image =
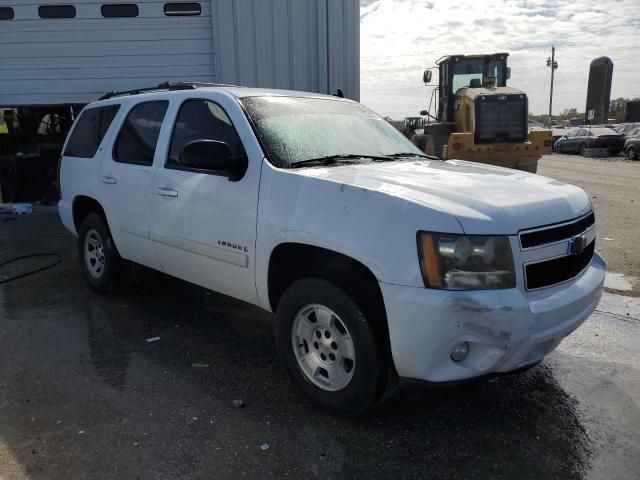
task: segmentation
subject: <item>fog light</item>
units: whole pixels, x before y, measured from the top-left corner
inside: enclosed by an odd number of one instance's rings
[[[451,352],[450,356],[453,361],[459,362],[465,359],[468,354],[469,350],[469,346],[468,342],[461,342],[454,346]]]

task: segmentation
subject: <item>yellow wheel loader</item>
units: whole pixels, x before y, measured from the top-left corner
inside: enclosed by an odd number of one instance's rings
[[[529,132],[528,123],[528,100],[525,92],[506,86],[510,73],[507,63],[508,52],[485,55],[455,55],[442,57],[436,63],[439,74],[439,83],[432,93],[429,109],[419,113],[427,118],[423,127],[412,132],[411,140],[427,154],[444,159],[460,159],[536,172],[538,160],[542,155],[552,153],[552,132],[548,130],[536,130]],[[428,85],[431,81],[432,69],[424,71],[423,81]],[[430,111],[437,94],[437,116]]]

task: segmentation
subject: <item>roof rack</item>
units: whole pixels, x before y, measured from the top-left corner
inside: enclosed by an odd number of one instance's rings
[[[185,82],[167,81],[156,86],[125,91],[114,91],[108,92],[99,98],[99,100],[104,100],[119,96],[134,95],[156,91],[161,91],[166,90],[170,91],[181,90],[188,90],[206,87],[241,87],[236,85],[217,83],[195,82]]]

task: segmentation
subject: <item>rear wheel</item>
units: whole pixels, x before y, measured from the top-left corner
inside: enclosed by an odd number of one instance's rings
[[[579,151],[580,155],[584,155],[586,151],[586,146],[583,142],[581,145],[580,143]]]
[[[82,222],[78,234],[78,252],[82,271],[89,286],[98,293],[106,293],[112,291],[119,284],[122,268],[122,260],[115,246],[106,222],[98,214],[90,213]]]
[[[627,158],[630,160],[636,160],[637,158],[637,153],[634,147],[629,147],[627,150]]]
[[[392,389],[388,387],[395,382],[390,365],[390,357],[383,341],[376,329],[373,321],[349,294],[331,282],[318,278],[304,278],[295,282],[285,291],[278,305],[275,329],[278,351],[284,365],[293,382],[309,399],[339,415],[352,416],[362,414],[378,405]]]

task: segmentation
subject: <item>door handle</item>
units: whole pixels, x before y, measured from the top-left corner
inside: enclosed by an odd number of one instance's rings
[[[157,191],[158,195],[159,195],[170,197],[178,197],[178,192],[175,190],[169,187],[157,187]]]
[[[108,184],[116,184],[117,182],[116,178],[112,176],[102,176],[101,180],[102,180],[103,183]]]

